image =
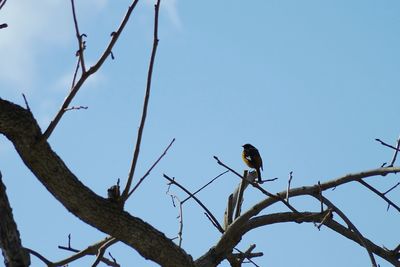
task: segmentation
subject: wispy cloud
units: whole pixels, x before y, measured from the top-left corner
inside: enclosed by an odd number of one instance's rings
[[[38,73],[42,64],[41,56],[49,51],[70,45],[75,45],[74,41],[75,36],[73,30],[70,2],[63,0],[43,0],[39,1],[23,0],[16,1],[8,1],[1,11],[1,21],[8,24],[8,28],[1,30],[0,35],[0,82],[3,86],[19,92],[26,91],[32,88],[39,78],[44,73]],[[87,14],[82,19],[89,19],[95,13],[105,9],[107,6],[107,0],[91,0],[89,1],[77,2],[78,14]]]
[[[161,9],[165,11],[168,18],[171,22],[173,26],[177,28],[179,31],[182,27],[182,23],[178,12],[177,4],[177,0],[165,0],[161,1]],[[155,4],[155,0],[148,0],[145,2],[149,5],[153,5]]]
[[[177,7],[177,0],[164,0],[163,2],[163,6],[164,6],[166,11],[169,18],[173,24],[173,25],[179,29],[183,28],[182,27],[181,19],[180,18]]]
[[[9,27],[1,31],[0,46],[1,55],[0,68],[0,80],[13,88],[27,89],[34,82],[38,64],[40,64],[38,57],[41,51],[57,44],[61,44],[69,38],[69,32],[67,28],[68,15],[65,11],[66,5],[66,1],[56,0],[33,1],[27,0],[21,0],[17,1],[10,1],[2,8],[2,21],[6,22]]]

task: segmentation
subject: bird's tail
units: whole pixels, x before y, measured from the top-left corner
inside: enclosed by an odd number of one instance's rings
[[[261,173],[260,168],[257,168],[256,170],[258,178],[258,182],[261,183],[262,183]]]

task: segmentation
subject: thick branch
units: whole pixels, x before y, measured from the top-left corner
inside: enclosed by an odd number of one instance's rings
[[[259,216],[252,219],[244,226],[243,231],[247,232],[254,229],[259,227],[277,223],[292,222],[300,223],[307,222],[319,222],[323,220],[325,225],[332,230],[345,237],[363,246],[359,238],[356,233],[332,219],[324,220],[326,213],[316,213],[304,212],[300,214],[296,214],[289,212],[279,213]],[[389,262],[395,266],[398,266],[399,262],[398,260],[398,256],[396,252],[387,250],[377,245],[365,237],[363,241],[364,241],[374,254]]]
[[[30,258],[29,254],[26,249],[22,247],[19,232],[16,224],[13,218],[12,210],[6,194],[6,189],[2,181],[2,177],[0,172],[0,239],[0,246],[4,259],[5,266],[9,267],[26,266],[30,266]]]
[[[78,180],[77,178],[51,148],[47,141],[41,138],[42,134],[38,125],[31,113],[17,105],[4,100],[0,99],[0,133],[4,134],[14,145],[24,163],[55,198],[61,202],[69,211],[86,223],[114,237],[135,249],[145,258],[152,260],[163,266],[193,266],[191,257],[164,235],[147,223],[135,217],[120,209],[118,205],[107,200],[97,195]]]
[[[224,255],[232,249],[240,240],[241,236],[237,234],[251,218],[255,216],[268,207],[282,200],[275,197],[268,197],[255,205],[249,209],[234,221],[225,232],[214,248],[213,248],[207,252],[196,261],[197,266],[207,266],[201,264],[208,263],[218,263],[223,260]],[[327,182],[310,186],[306,186],[290,189],[288,193],[285,191],[279,193],[276,195],[284,196],[289,194],[291,198],[303,195],[313,195],[317,194],[321,191],[327,190],[351,182],[361,179],[373,176],[383,176],[392,173],[400,172],[400,167],[389,167],[387,168],[381,168],[353,174],[349,174]]]

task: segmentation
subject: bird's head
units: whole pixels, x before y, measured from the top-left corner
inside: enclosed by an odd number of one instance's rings
[[[255,147],[250,144],[245,144],[242,146],[245,150],[246,149],[254,148]]]

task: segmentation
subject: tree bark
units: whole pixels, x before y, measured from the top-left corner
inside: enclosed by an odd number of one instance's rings
[[[42,139],[42,133],[36,121],[30,112],[15,104],[0,98],[0,133],[5,135],[13,144],[25,164],[54,197],[70,212],[86,223],[109,235],[114,237],[135,249],[145,258],[167,267],[194,266],[191,256],[175,244],[161,232],[139,218],[135,217],[124,211],[117,205],[97,195],[82,183],[78,179],[68,168],[61,159],[51,148],[47,141]]]
[[[10,267],[15,267],[30,266],[30,258],[29,254],[22,245],[19,232],[16,224],[13,218],[12,210],[6,194],[6,189],[2,181],[2,176],[0,172],[0,239],[0,246],[4,259],[5,266]]]

